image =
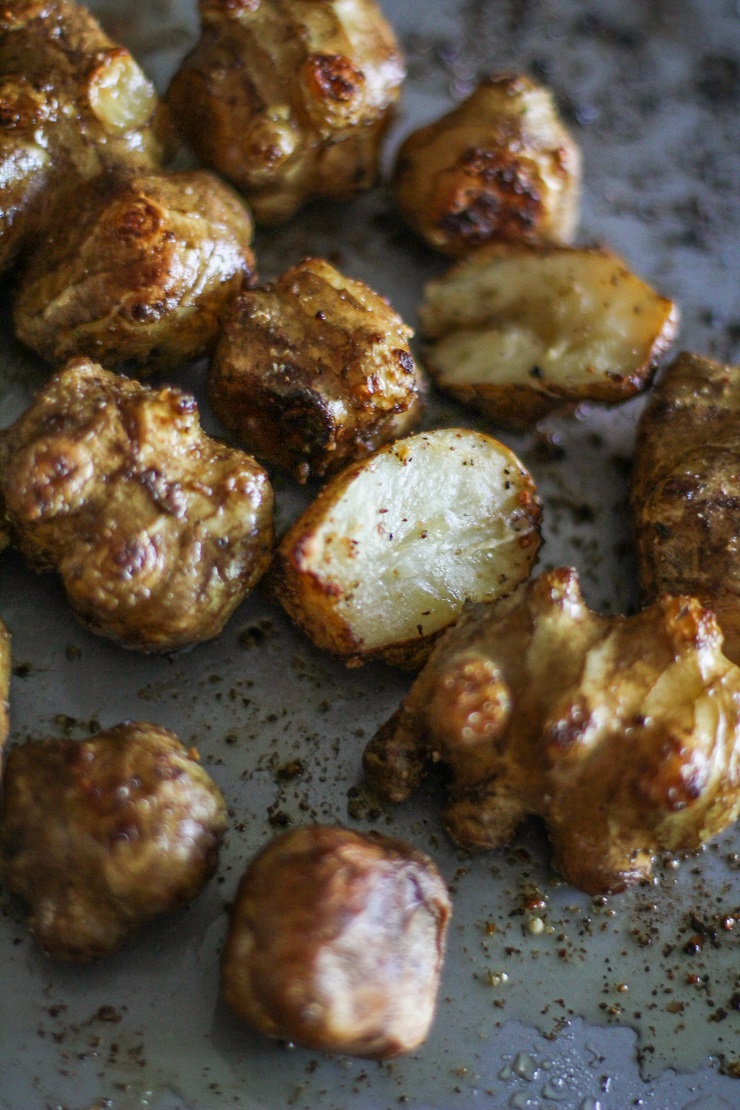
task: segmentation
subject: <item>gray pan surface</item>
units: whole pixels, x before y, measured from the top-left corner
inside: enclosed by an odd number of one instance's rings
[[[652,885],[596,901],[563,884],[550,869],[543,834],[525,829],[510,849],[469,858],[446,840],[432,788],[400,809],[374,809],[362,793],[360,759],[364,743],[397,706],[409,677],[378,665],[350,672],[315,650],[259,590],[235,615],[219,641],[167,659],[140,657],[87,634],[75,622],[54,579],[34,576],[15,554],[0,559],[0,613],[13,634],[12,737],[88,733],[127,718],[151,719],[194,744],[227,797],[232,819],[218,877],[189,910],[150,929],[121,953],[95,967],[63,967],[46,959],[27,936],[22,907],[0,890],[0,1038],[0,1110],[115,1108],[301,1110],[500,1107],[599,1110],[740,1107],[740,1035],[740,829],[731,830],[698,857],[664,865]],[[624,0],[584,4],[568,0],[382,0],[409,53],[409,82],[388,153],[406,132],[446,111],[485,72],[520,68],[550,84],[584,153],[585,173],[581,242],[605,241],[683,309],[679,346],[738,362],[740,18],[733,0]],[[335,1059],[263,1040],[231,1018],[217,997],[218,959],[226,928],[226,910],[246,861],[279,827],[311,820],[399,834],[434,855],[452,887],[455,910],[437,1018],[429,1041],[412,1056],[388,1063]],[[625,496],[639,401],[609,412],[588,408],[522,438],[500,434],[532,469],[545,502],[545,539],[540,566],[572,564],[580,569],[589,601],[603,610],[628,611],[638,600]],[[447,265],[413,240],[382,187],[352,204],[312,206],[284,228],[257,236],[261,276],[269,278],[307,254],[324,255],[383,293],[413,325],[423,283]],[[163,87],[196,34],[195,0],[103,0],[91,6]],[[13,343],[6,317],[0,342],[0,424],[14,420],[48,372]],[[435,397],[426,425],[491,426],[455,405]],[[283,527],[311,493],[278,481],[278,520]],[[179,381],[202,396],[203,365],[185,368]],[[291,779],[280,770],[296,760],[302,771]],[[205,425],[219,428],[203,402]]]

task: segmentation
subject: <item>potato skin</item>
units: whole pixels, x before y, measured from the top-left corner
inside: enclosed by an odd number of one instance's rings
[[[258,222],[272,224],[287,221],[312,195],[344,200],[369,187],[376,177],[380,146],[405,75],[404,62],[393,32],[373,0],[209,0],[200,0],[203,36],[173,79],[167,98],[182,131],[202,161],[230,180],[247,198]]]
[[[235,433],[245,448],[267,463],[282,466],[301,481],[333,474],[352,461],[411,430],[420,416],[422,380],[408,346],[412,332],[384,299],[362,283],[345,277],[323,259],[306,259],[264,288],[243,293],[231,308],[209,375],[209,395],[212,407],[225,426]]]
[[[575,570],[562,568],[545,573],[515,594],[496,603],[471,606],[440,643],[397,713],[381,728],[365,750],[364,765],[369,787],[398,803],[415,791],[431,766],[441,764],[449,770],[450,794],[443,820],[452,838],[463,847],[493,849],[508,842],[525,816],[540,815],[548,827],[555,865],[567,880],[592,895],[617,892],[650,876],[656,853],[696,851],[734,822],[740,813],[740,670],[721,653],[722,637],[713,614],[693,598],[665,596],[632,618],[599,616],[585,606]]]
[[[740,368],[684,351],[667,369],[654,390],[640,420],[632,475],[631,500],[633,523],[643,593],[648,602],[663,593],[690,593],[714,610],[725,637],[724,654],[740,664],[740,565],[736,553],[740,513],[737,482],[740,454]]]
[[[424,1040],[433,1017],[451,907],[445,884],[431,859],[403,842],[374,833],[364,836],[342,828],[317,826],[293,830],[271,842],[252,862],[242,880],[232,909],[222,965],[222,990],[226,1001],[238,1016],[268,1036],[286,1039],[322,1051],[385,1059],[412,1050]]]
[[[48,193],[60,192],[79,180],[90,180],[105,168],[124,163],[139,168],[159,166],[175,147],[169,113],[160,103],[153,88],[127,50],[111,41],[85,7],[68,0],[7,0],[0,11],[0,175],[5,186],[0,207],[0,270],[9,267],[41,218],[41,206]]]
[[[524,75],[502,75],[485,79],[462,104],[437,121],[412,133],[399,148],[392,182],[397,203],[412,228],[434,248],[457,258],[489,241],[569,243],[576,228],[580,188],[580,150],[559,120],[551,93]]]
[[[143,375],[177,368],[181,362],[210,352],[216,342],[222,320],[233,297],[254,278],[254,258],[250,248],[252,225],[249,214],[234,193],[209,173],[200,171],[170,174],[103,175],[69,195],[51,213],[21,275],[14,308],[17,336],[55,366],[73,357],[87,355],[109,368]]]
[[[172,732],[151,724],[126,722],[85,741],[47,739],[23,744],[10,749],[4,781],[2,817],[0,821],[0,870],[5,886],[31,905],[30,929],[38,943],[54,958],[83,962],[108,955],[150,920],[194,899],[216,869],[220,844],[226,825],[226,805],[218,787]]]
[[[200,427],[195,399],[175,388],[153,389],[115,375],[87,360],[76,360],[54,377],[22,417],[0,438],[0,491],[13,540],[37,570],[58,570],[76,617],[90,630],[142,651],[165,652],[215,637],[270,563],[272,540],[272,492],[267,476],[251,457],[209,438]]]

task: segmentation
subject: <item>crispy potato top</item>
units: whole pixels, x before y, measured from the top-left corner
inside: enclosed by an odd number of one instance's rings
[[[58,569],[77,617],[91,630],[144,651],[167,651],[216,636],[232,612],[268,566],[272,539],[272,492],[265,472],[248,456],[210,439],[201,429],[195,399],[173,387],[154,390],[110,373],[82,358],[55,376],[26,412],[0,439],[0,488],[13,539],[37,569]]]
[[[167,97],[182,130],[202,160],[232,181],[247,196],[259,222],[276,223],[287,219],[312,195],[344,198],[370,186],[375,178],[380,144],[405,75],[404,62],[392,30],[374,0],[275,0],[269,2],[206,0],[200,4],[203,35],[174,78]]]
[[[199,171],[178,173],[104,174],[67,195],[50,213],[35,248],[21,274],[13,315],[19,337],[55,366],[72,357],[86,355],[111,368],[142,374],[177,368],[182,362],[209,352],[215,344],[221,322],[233,297],[253,279],[255,264],[250,245],[253,230],[250,215],[235,194],[210,173]]]
[[[107,955],[147,921],[193,899],[216,869],[219,845],[226,826],[226,806],[218,787],[172,732],[151,724],[128,722],[85,741],[47,739],[12,747],[7,760],[0,825],[0,873],[8,888],[31,904],[31,930],[41,946],[54,957],[84,962]]]
[[[575,570],[561,569],[547,572],[518,593],[493,604],[472,606],[438,646],[398,712],[369,744],[365,754],[366,775],[372,787],[396,802],[409,796],[433,762],[446,763],[453,775],[445,823],[454,840],[467,847],[495,848],[508,841],[527,814],[545,818],[557,867],[570,882],[593,894],[616,891],[650,874],[656,852],[696,850],[732,823],[740,812],[740,670],[721,654],[722,637],[713,614],[690,597],[662,598],[634,617],[606,617],[590,612],[581,595]]]
[[[37,211],[28,209],[45,189],[62,190],[77,180],[89,180],[105,168],[123,163],[140,168],[158,166],[174,145],[170,121],[153,88],[128,51],[111,41],[85,7],[69,0],[47,0],[43,3],[26,0],[8,0],[0,10],[0,169],[6,189],[0,204],[0,266],[8,265],[39,217]]]
[[[264,1033],[321,1050],[384,1058],[413,1050],[424,1040],[433,1017],[451,906],[444,882],[431,858],[399,840],[373,833],[366,836],[343,828],[315,826],[292,830],[267,845],[251,864],[243,878],[233,906],[222,966],[222,989],[227,1002],[238,1015]]]
[[[419,417],[422,380],[408,346],[413,333],[384,299],[361,282],[345,277],[325,260],[313,258],[302,261],[265,288],[243,293],[231,308],[210,374],[209,391],[212,406],[224,425],[236,433],[245,447],[267,462],[285,467],[301,480],[332,473],[409,430]]]
[[[551,93],[524,75],[502,75],[484,80],[465,101],[444,117],[412,133],[399,149],[394,174],[394,190],[399,207],[410,224],[431,246],[457,258],[488,241],[506,241],[532,243],[571,241],[577,223],[580,187],[580,151],[560,120]]]
[[[669,366],[653,392],[640,421],[632,477],[631,500],[642,588],[648,601],[662,593],[692,593],[715,611],[725,637],[725,654],[740,664],[740,566],[737,556],[740,504],[737,479],[740,472],[740,368],[684,352]]]
[[[610,403],[622,402],[648,385],[657,361],[674,339],[678,324],[678,307],[629,271],[622,259],[606,249],[494,245],[482,248],[426,286],[420,317],[423,335],[431,341],[424,358],[439,385],[464,401],[474,403],[499,424],[524,429],[554,409],[588,400]]]

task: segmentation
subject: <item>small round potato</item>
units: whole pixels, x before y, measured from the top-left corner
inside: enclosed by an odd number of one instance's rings
[[[237,1015],[268,1036],[294,1041],[314,1049],[382,1059],[411,1051],[425,1039],[433,1018],[451,907],[446,887],[433,861],[405,843],[379,834],[362,835],[337,827],[310,827],[288,832],[268,845],[254,860],[243,877],[232,911],[222,967],[222,990],[227,1003]]]
[[[578,215],[580,183],[580,152],[560,120],[551,93],[525,76],[504,75],[484,80],[461,105],[439,120],[411,134],[398,152],[394,176],[395,197],[406,220],[431,246],[457,258],[490,241],[569,243],[574,233]]]
[[[209,394],[213,410],[248,450],[267,463],[282,466],[301,481],[330,474],[412,429],[420,414],[421,377],[408,346],[412,332],[383,298],[360,282],[348,279],[322,259],[308,259],[283,274],[277,281],[261,289],[243,293],[231,307],[210,373]]]
[[[217,786],[172,732],[151,724],[127,722],[85,741],[51,739],[23,744],[10,750],[4,781],[2,817],[0,821],[0,872],[7,888],[25,900],[31,907],[30,928],[36,940],[50,954],[61,959],[84,962],[111,954],[146,922],[194,899],[216,869],[219,847],[226,825],[226,804]]]
[[[312,196],[347,198],[372,185],[377,173],[380,146],[406,73],[395,35],[373,0],[226,0],[199,0],[204,33],[170,84],[168,100],[182,131],[202,161],[217,170],[245,194],[258,222],[274,224],[287,220]]]
[[[531,476],[508,448],[488,436],[466,430],[449,429],[414,435],[384,448],[335,477],[283,538],[276,553],[273,587],[284,608],[316,644],[355,665],[375,656],[411,669],[422,665],[439,633],[458,618],[467,600],[493,600],[509,593],[528,577],[538,552],[540,507]]]
[[[86,355],[101,362],[105,367],[140,374],[176,369],[183,361],[208,353],[213,347],[230,301],[254,276],[254,258],[251,251],[252,221],[237,196],[208,172],[189,172],[172,174],[104,175],[65,199],[52,213],[22,274],[15,303],[14,317],[18,336],[51,363],[59,365],[71,357]]]

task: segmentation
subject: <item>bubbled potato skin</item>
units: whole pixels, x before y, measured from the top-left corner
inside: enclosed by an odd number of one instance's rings
[[[649,601],[662,593],[694,595],[715,612],[725,638],[724,652],[735,662],[740,664],[740,565],[737,555],[737,538],[740,521],[740,502],[738,498],[738,472],[740,457],[740,368],[684,352],[669,366],[653,392],[640,420],[632,477],[631,502],[641,582],[645,598]]]
[[[490,240],[522,243],[571,242],[577,223],[580,187],[580,151],[560,121],[551,93],[523,75],[503,75],[484,80],[464,102],[442,118],[412,133],[398,150],[393,183],[397,203],[412,228],[434,248],[454,257],[461,257]]]
[[[480,409],[500,426],[524,431],[549,413],[587,401],[609,404],[621,403],[648,387],[658,362],[675,338],[679,316],[678,307],[632,273],[620,257],[605,249],[518,246],[493,244],[474,252],[445,275],[427,284],[420,312],[421,330],[428,342],[423,359],[438,386],[465,402]]]
[[[216,869],[220,844],[226,825],[226,804],[217,786],[172,732],[147,723],[124,723],[85,741],[47,739],[12,747],[7,760],[0,827],[0,873],[7,888],[27,902],[31,908],[30,928],[37,942],[55,958],[83,962],[109,955],[149,920],[194,900]]]
[[[274,840],[256,857],[243,877],[232,911],[222,966],[222,990],[226,1001],[238,1016],[268,1036],[290,1040],[316,1050],[383,1059],[414,1050],[425,1038],[433,1018],[451,906],[445,885],[432,860],[403,842],[374,833],[364,836],[335,826],[296,829]]]
[[[387,446],[335,476],[283,538],[277,549],[271,587],[286,611],[318,646],[344,659],[351,667],[375,658],[409,669],[419,669],[441,632],[459,617],[466,599],[493,599],[507,594],[529,576],[539,548],[540,505],[531,476],[508,448],[487,436],[460,428],[413,435]]]
[[[0,484],[6,517],[14,541],[37,570],[57,569],[77,618],[90,630],[142,651],[165,652],[214,637],[268,566],[272,543],[272,493],[266,474],[251,457],[211,439],[201,430],[195,399],[175,388],[154,390],[106,371],[88,360],[76,360],[54,377],[22,417],[0,438]]]
[[[323,259],[307,259],[264,288],[242,293],[231,309],[210,371],[209,394],[214,412],[248,450],[267,463],[283,467],[300,480],[334,474],[344,466],[411,430],[420,415],[422,380],[408,346],[413,333],[383,298],[360,282],[346,278]]]
[[[202,161],[223,175],[245,194],[258,222],[272,224],[286,221],[312,196],[345,199],[370,186],[376,177],[380,146],[406,73],[395,36],[373,0],[209,0],[200,0],[203,35],[169,86],[168,100],[180,128]]]
[[[40,220],[39,204],[49,192],[65,191],[73,182],[93,179],[102,169],[121,164],[142,168],[159,166],[173,146],[171,123],[154,90],[127,50],[112,42],[84,6],[65,0],[7,0],[0,9],[0,176],[4,185],[0,208],[0,270],[7,268]]]
[[[695,851],[734,822],[740,812],[740,670],[721,653],[722,637],[713,614],[690,597],[662,598],[633,618],[599,616],[583,602],[575,570],[559,569],[544,574],[519,593],[494,604],[472,606],[439,645],[398,712],[367,746],[364,763],[369,785],[392,801],[403,801],[416,789],[432,762],[445,764],[452,776],[444,822],[453,839],[464,847],[493,849],[509,842],[523,818],[537,814],[546,821],[556,866],[569,882],[591,894],[614,893],[650,875],[656,853]]]
[[[109,368],[143,374],[176,369],[183,361],[211,352],[231,299],[254,278],[254,258],[250,249],[252,226],[250,216],[235,194],[208,172],[189,172],[172,174],[104,175],[65,199],[52,213],[21,275],[13,313],[18,336],[50,363],[59,365],[76,356],[88,355]]]

